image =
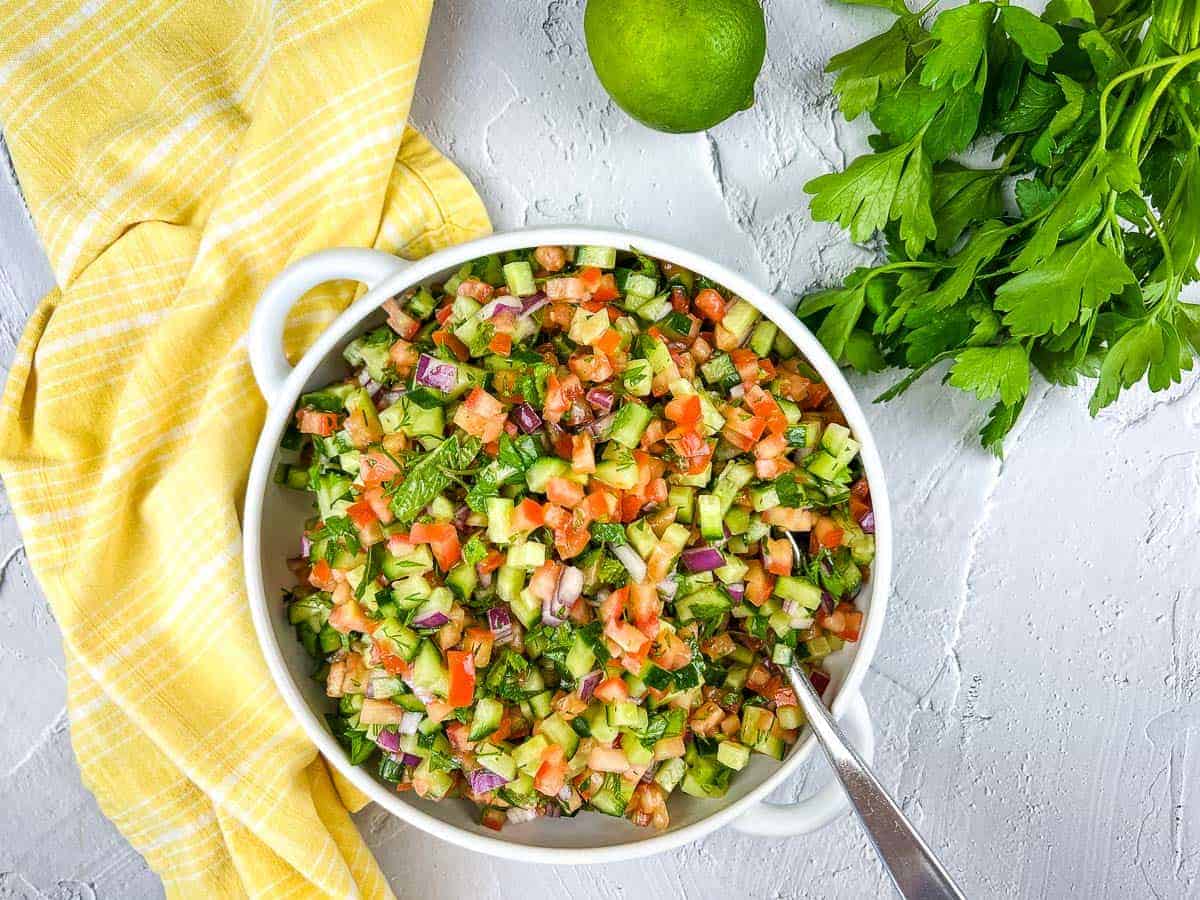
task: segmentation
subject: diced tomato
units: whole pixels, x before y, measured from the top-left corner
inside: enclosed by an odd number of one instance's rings
[[[844,627],[838,636],[847,641],[859,641],[863,618],[863,612],[856,610],[849,610],[844,613],[844,619],[845,623]]]
[[[677,425],[677,431],[681,434],[687,431],[693,430],[701,418],[701,408],[699,396],[694,394],[674,398],[666,404],[664,412],[665,417]]]
[[[351,598],[345,602],[334,606],[329,615],[328,623],[331,628],[344,634],[354,631],[369,634],[377,624],[376,620],[370,618],[355,599]]]
[[[784,456],[789,448],[787,442],[783,434],[771,434],[759,440],[753,451],[757,459],[773,459]]]
[[[791,542],[786,538],[770,539],[765,540],[766,571],[775,575],[790,575],[793,567],[793,552]]]
[[[775,579],[767,574],[761,562],[757,560],[751,560],[747,562],[748,570],[745,577],[746,581],[745,596],[746,600],[756,606],[762,606],[770,597],[774,589]]]
[[[610,356],[618,350],[620,346],[622,338],[620,333],[613,328],[609,328],[594,342],[593,347],[597,350],[605,354]]]
[[[677,437],[668,438],[668,442],[677,455],[685,462],[687,473],[691,475],[701,474],[709,464],[713,454],[713,446],[705,440],[696,432],[689,432]]]
[[[629,587],[624,587],[612,592],[600,605],[597,612],[601,621],[608,622],[617,620],[622,614],[628,601],[631,592]]]
[[[551,744],[543,751],[542,761],[534,778],[534,789],[547,796],[555,797],[565,784],[567,765],[563,748],[555,744]]]
[[[600,489],[595,489],[585,499],[579,508],[589,521],[594,521],[611,519],[616,515],[618,507],[617,498],[610,492]]]
[[[763,419],[766,424],[767,429],[773,433],[783,433],[788,427],[787,418],[772,395],[756,384],[746,388],[745,395],[746,404],[756,417]]]
[[[588,291],[593,293],[600,284],[603,274],[601,268],[590,266],[581,269],[578,273],[578,277]]]
[[[722,432],[723,437],[734,446],[743,451],[751,451],[766,428],[766,421],[739,407],[727,407],[723,412],[726,421],[726,425]]]
[[[449,318],[453,315],[453,304],[451,300],[436,311],[435,318],[439,325],[444,325]]]
[[[490,664],[495,637],[488,627],[472,627],[465,630],[463,638],[462,648],[472,654],[477,669],[485,668]]]
[[[870,504],[851,493],[849,500],[849,510],[852,517],[857,522],[861,523],[866,516],[871,510]]]
[[[406,340],[411,340],[420,329],[421,323],[406,313],[395,298],[391,298],[382,304],[382,307],[387,314],[387,322],[400,337]]]
[[[827,549],[833,549],[841,546],[844,536],[844,530],[836,524],[834,520],[825,516],[821,516],[816,521],[812,530],[813,537],[820,546]]]
[[[608,381],[613,376],[613,367],[608,357],[602,353],[594,353],[592,354],[572,356],[568,362],[569,368],[581,381],[597,383]]]
[[[675,633],[665,629],[658,636],[650,653],[650,657],[656,664],[665,669],[673,671],[683,668],[691,662],[692,658],[691,647]]]
[[[360,473],[364,486],[370,487],[386,483],[399,474],[400,469],[388,454],[377,451],[373,451],[360,455]]]
[[[592,296],[593,300],[604,302],[608,302],[617,299],[619,295],[616,284],[614,275],[611,273],[605,273],[601,278],[598,284],[592,291]]]
[[[452,352],[459,361],[466,362],[470,357],[470,352],[468,347],[456,336],[447,330],[440,329],[433,332],[432,337],[433,343],[437,346],[445,346]]]
[[[346,509],[347,514],[355,526],[361,530],[378,521],[378,517],[370,503],[364,499],[360,499]]]
[[[556,476],[549,479],[546,484],[546,494],[551,503],[557,504],[572,509],[582,501],[584,494],[582,485],[568,479]]]
[[[455,424],[470,434],[478,437],[486,444],[497,441],[504,430],[505,418],[503,405],[497,400],[481,388],[477,387],[457,409],[453,420]]]
[[[298,410],[296,414],[297,428],[301,433],[312,434],[326,437],[331,435],[338,429],[338,415],[331,412],[324,412],[306,407]]]
[[[312,567],[309,577],[309,583],[320,590],[324,590],[329,591],[333,589],[336,583],[333,577],[333,573],[329,564],[326,560],[322,559],[316,562]]]
[[[760,359],[751,349],[739,347],[728,354],[743,384],[747,386],[758,383],[760,375]]]
[[[811,530],[814,520],[813,514],[810,510],[790,507],[774,507],[763,514],[764,521],[769,525],[780,527],[793,532],[803,532]]]
[[[397,339],[389,349],[389,360],[399,376],[407,377],[416,365],[420,356],[414,345],[404,339]]]
[[[545,601],[553,598],[557,590],[563,566],[552,560],[545,563],[533,572],[528,589],[535,598]]]
[[[476,568],[480,574],[486,574],[495,571],[505,564],[506,555],[496,550],[491,550],[485,557],[476,564]]]
[[[506,356],[511,352],[513,342],[510,334],[497,331],[493,336],[489,343],[489,350],[493,353]]]
[[[562,560],[570,559],[582,553],[590,541],[590,530],[585,526],[571,526],[554,530],[555,549]]]
[[[865,500],[869,499],[870,493],[869,484],[865,476],[855,481],[851,488],[851,495],[859,498]]]
[[[586,431],[572,436],[572,469],[574,473],[585,474],[595,473],[596,465],[594,454],[594,446],[591,436]]]
[[[816,382],[810,386],[802,406],[806,410],[820,409],[831,395],[831,391],[826,383],[822,382]]]
[[[507,821],[507,816],[505,811],[496,807],[488,806],[483,809],[480,821],[483,826],[495,831],[500,832]]]
[[[498,417],[504,415],[504,405],[482,388],[476,387],[471,392],[463,404],[475,414],[486,417]]]
[[[578,377],[573,374],[567,376],[560,380],[554,373],[550,373],[547,378],[546,391],[546,399],[543,410],[544,418],[557,424],[575,401],[583,396],[583,389]]]
[[[527,532],[539,527],[544,523],[544,511],[543,506],[527,496],[515,508],[513,522],[514,531]]]
[[[392,510],[386,493],[382,487],[378,486],[365,488],[363,492],[363,498],[371,507],[381,524],[386,525],[391,523],[394,519],[394,514]]]
[[[796,467],[791,461],[784,457],[779,458],[761,459],[757,459],[755,463],[755,468],[756,476],[761,479],[773,479],[786,472],[791,470]]]
[[[426,704],[426,713],[428,717],[433,724],[438,724],[443,721],[453,713],[455,706],[448,702],[444,702],[435,698]]]
[[[662,604],[655,584],[650,582],[631,584],[629,588],[628,606],[634,622],[640,626],[652,620],[657,620],[662,608]]]
[[[779,393],[785,398],[802,406],[806,404],[808,397],[811,380],[796,372],[779,372],[776,379]]]
[[[454,708],[470,705],[473,700],[475,684],[475,669],[473,655],[467,652],[450,650],[446,654],[447,665],[449,672],[449,687],[447,703]]]
[[[726,310],[726,302],[719,292],[710,288],[705,288],[698,292],[693,301],[694,306],[701,316],[715,322],[719,322],[723,320]]]
[[[600,682],[592,693],[595,698],[603,702],[615,702],[628,699],[629,695],[628,688],[623,679],[619,677],[610,677]]]
[[[439,567],[443,573],[448,572],[461,558],[461,548],[457,531],[452,523],[416,523],[411,528],[409,539],[415,544],[429,543]]]
[[[582,277],[559,277],[546,280],[544,287],[545,293],[550,300],[583,300],[587,294],[587,287]]]
[[[491,299],[494,293],[494,288],[490,285],[477,279],[468,279],[460,282],[456,291],[457,296],[469,297],[483,303]]]

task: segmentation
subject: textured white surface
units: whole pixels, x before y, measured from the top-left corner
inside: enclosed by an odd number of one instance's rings
[[[1200,893],[1200,620],[1200,379],[1193,377],[1167,395],[1132,394],[1096,421],[1087,418],[1085,392],[1035,390],[1002,465],[975,446],[983,410],[928,378],[899,401],[867,410],[883,449],[899,525],[897,579],[881,652],[864,689],[879,729],[878,772],[972,897],[1186,897]],[[623,117],[594,82],[582,40],[582,0],[445,0],[436,8],[413,120],[475,180],[499,229],[551,222],[614,223],[693,247],[749,274],[785,298],[836,278],[864,255],[835,230],[809,222],[801,184],[862,149],[864,131],[837,118],[821,68],[829,54],[872,32],[887,17],[867,7],[835,7],[824,0],[768,0],[769,51],[756,106],[704,136],[654,134]],[[142,898],[161,894],[157,880],[99,812],[78,778],[66,731],[61,650],[53,620],[19,551],[0,576],[0,898]],[[601,869],[524,868],[443,845],[374,809],[357,817],[400,897],[862,897],[888,894],[887,883],[864,838],[848,816],[817,836],[765,843],[726,830],[669,855]],[[0,358],[8,360],[25,317],[52,280],[11,178],[0,171]],[[0,511],[0,558],[20,540],[7,509]],[[889,381],[882,376],[857,382],[866,397]]]

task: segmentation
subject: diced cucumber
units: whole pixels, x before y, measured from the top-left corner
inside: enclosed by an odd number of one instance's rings
[[[653,373],[658,374],[668,370],[674,365],[667,345],[662,341],[649,335],[642,335],[641,344],[646,358],[650,363]]]
[[[832,422],[827,424],[821,439],[821,445],[830,455],[837,456],[843,449],[851,438],[850,432],[848,428],[837,423]]]
[[[701,535],[707,540],[714,541],[724,539],[724,527],[723,518],[725,505],[720,497],[714,494],[701,494],[697,499],[698,519]]]
[[[541,620],[541,602],[530,593],[528,589],[523,589],[510,604],[512,610],[524,627],[529,628]]]
[[[807,580],[802,578],[791,576],[782,576],[777,579],[774,587],[773,594],[785,601],[791,601],[803,609],[814,610],[820,606],[821,600],[821,589]]]
[[[688,767],[680,788],[684,793],[700,798],[718,798],[724,796],[728,788],[732,770],[724,766],[712,757],[699,756]]]
[[[627,402],[621,406],[616,415],[610,435],[610,439],[630,449],[638,447],[641,439],[653,415],[647,407],[639,403]]]
[[[564,664],[567,670],[576,681],[595,669],[596,659],[594,648],[580,635],[576,634],[565,659]]]
[[[779,329],[774,323],[768,320],[761,320],[755,327],[750,338],[750,348],[758,357],[765,357],[769,356],[777,333]]]
[[[651,393],[653,376],[652,368],[648,360],[642,359],[632,359],[629,363],[621,377],[626,390],[630,395],[645,397]]]
[[[774,715],[768,710],[760,706],[745,706],[742,712],[742,718],[739,735],[739,739],[742,744],[753,747],[758,741],[761,734],[769,734],[774,724]]]
[[[727,511],[724,518],[724,524],[729,530],[731,535],[735,536],[745,534],[749,528],[750,524],[750,512],[744,507],[738,506],[734,506]]]
[[[414,782],[424,785],[425,789],[423,797],[430,800],[441,800],[455,784],[453,773],[432,769],[429,760],[424,758],[414,771],[413,776]]]
[[[413,620],[417,620],[427,616],[435,615],[439,613],[449,617],[453,603],[453,596],[450,590],[444,587],[438,587],[433,589],[428,597],[423,601],[414,614]]]
[[[468,735],[470,741],[478,741],[487,737],[499,728],[504,712],[504,704],[495,698],[485,697],[477,702]]]
[[[379,415],[380,424],[385,433],[395,433],[399,432],[411,437],[434,436],[440,437],[444,431],[444,410],[439,405],[425,408],[402,397],[394,403],[383,410]]]
[[[486,506],[486,512],[488,523],[488,538],[492,543],[502,545],[510,542],[513,531],[512,526],[514,510],[514,503],[512,499],[503,497],[492,497],[487,499]]]
[[[525,585],[526,578],[524,568],[507,565],[500,566],[496,578],[496,586],[497,596],[503,601],[512,604],[516,602]]]
[[[725,555],[726,564],[713,572],[716,578],[726,585],[740,583],[748,571],[748,566],[739,556],[730,553]]]
[[[745,767],[749,761],[751,749],[740,743],[732,740],[725,740],[718,745],[717,754],[717,760],[722,764],[738,772]]]
[[[394,618],[389,617],[384,619],[371,635],[375,644],[380,645],[390,653],[410,662],[417,654],[421,639],[417,633],[404,625]]]
[[[680,622],[685,623],[697,619],[711,619],[719,617],[731,609],[732,601],[728,593],[715,586],[699,589],[675,601],[675,610]]]
[[[572,472],[571,466],[567,461],[557,457],[541,457],[533,462],[525,472],[525,480],[529,490],[539,493],[545,493],[547,482],[554,477],[570,478]]]
[[[597,741],[603,744],[610,744],[615,738],[617,734],[617,729],[608,723],[606,710],[603,704],[596,703],[591,706],[585,714],[591,736]]]
[[[737,298],[727,306],[725,314],[719,327],[730,333],[734,341],[738,344],[744,343],[762,314],[745,299]]]
[[[542,544],[535,541],[524,541],[511,544],[506,556],[506,565],[514,568],[535,569],[546,563],[546,547]]]
[[[623,737],[621,747],[631,765],[635,767],[648,767],[653,761],[654,752],[652,748],[644,745],[631,730],[623,730]]]
[[[568,723],[557,713],[553,713],[542,719],[539,727],[549,740],[562,748],[567,759],[574,757],[579,743],[579,737]]]
[[[630,272],[623,283],[623,291],[628,295],[632,295],[642,299],[643,301],[654,297],[658,291],[658,283],[656,279],[639,272]]]
[[[520,297],[531,295],[537,291],[530,262],[523,260],[519,260],[508,263],[503,266],[503,274],[510,294]]]
[[[576,252],[575,264],[579,267],[595,267],[605,269],[613,269],[616,264],[616,252],[615,248],[585,245],[578,248]]]
[[[615,728],[631,728],[637,730],[642,730],[646,728],[648,723],[648,714],[646,709],[631,701],[617,701],[606,706],[607,722]]]
[[[780,502],[776,488],[773,484],[766,484],[751,488],[749,494],[753,509],[757,512],[763,512],[779,506]]]
[[[514,749],[511,754],[513,760],[518,769],[533,777],[541,765],[543,752],[549,747],[550,742],[544,734],[536,734],[527,739]]]
[[[722,501],[722,515],[728,510],[739,493],[754,478],[754,468],[752,464],[735,461],[731,461],[725,467],[717,478],[711,492]]]
[[[654,776],[654,781],[669,794],[677,787],[687,771],[687,765],[682,757],[676,757],[662,762]]]
[[[726,353],[716,353],[700,367],[702,377],[707,384],[715,388],[726,389],[739,383],[740,379],[731,357]]]
[[[677,509],[676,520],[685,524],[692,524],[694,511],[696,490],[693,486],[679,485],[674,485],[669,488],[667,503]]]
[[[413,665],[411,680],[414,686],[444,698],[449,694],[449,676],[440,652],[431,640],[423,639],[420,643]]]
[[[589,346],[595,343],[609,328],[609,319],[604,309],[594,313],[586,311],[583,307],[576,307],[567,336],[577,344]]]
[[[626,450],[619,454],[614,454],[609,458],[604,459],[596,464],[596,470],[593,474],[596,479],[619,490],[630,490],[637,486],[638,478],[638,471],[636,463]]]
[[[644,559],[648,557],[658,542],[658,538],[646,519],[639,519],[629,525],[626,529],[628,541]]]
[[[620,817],[624,816],[628,803],[631,798],[634,785],[616,775],[610,775],[606,779],[603,787],[590,800],[591,807],[597,811],[615,817]]]
[[[486,769],[511,781],[516,777],[517,769],[516,763],[512,756],[493,744],[486,742],[476,746],[475,753],[477,762]]]
[[[466,601],[470,599],[478,583],[478,578],[475,566],[460,561],[445,577],[446,584],[459,600]]]

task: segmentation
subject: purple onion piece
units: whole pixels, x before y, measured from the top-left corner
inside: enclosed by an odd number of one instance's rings
[[[585,426],[590,435],[597,440],[606,440],[616,417],[616,413],[610,413],[589,423]]]
[[[542,804],[538,807],[540,815],[547,818],[557,818],[562,816],[562,809],[558,804],[551,802],[547,802]]]
[[[513,631],[510,611],[506,608],[497,606],[489,609],[487,613],[489,628],[493,634],[497,644],[504,643],[511,639]]]
[[[572,402],[571,406],[564,414],[562,420],[563,424],[573,428],[584,425],[594,420],[594,415],[591,407],[582,399],[577,399]]]
[[[527,316],[538,310],[548,302],[548,298],[544,292],[539,291],[522,298],[520,315]]]
[[[421,628],[433,628],[440,627],[446,624],[449,620],[448,616],[444,613],[440,611],[432,611],[412,620],[412,625]]]
[[[453,521],[457,529],[461,530],[465,529],[467,525],[467,521],[472,513],[470,507],[465,504],[456,510]]]
[[[542,623],[551,627],[555,627],[564,624],[567,610],[560,605],[556,603],[554,598],[548,598],[543,601],[542,608]]]
[[[405,766],[414,767],[420,765],[421,761],[420,757],[407,752],[403,754],[402,761]]]
[[[660,764],[659,762],[653,762],[648,768],[641,778],[641,782],[648,782],[652,781]]]
[[[832,615],[836,604],[834,598],[828,591],[822,590],[821,597],[821,601],[817,611],[824,615]]]
[[[504,296],[491,301],[480,311],[479,318],[486,318],[491,319],[505,311],[520,314],[523,310],[523,305],[517,298],[509,296]]]
[[[585,398],[590,405],[598,412],[603,413],[609,413],[612,409],[616,397],[611,389],[597,387],[591,389],[586,393]]]
[[[719,551],[711,547],[698,547],[685,550],[681,557],[682,564],[691,572],[700,572],[711,571],[725,566],[725,559]]]
[[[414,379],[416,384],[446,392],[452,390],[458,380],[458,371],[456,366],[452,363],[440,360],[426,354],[420,354]]]
[[[541,418],[533,407],[527,403],[521,403],[512,410],[512,415],[515,422],[520,429],[526,434],[532,434],[542,427],[543,423]]]
[[[740,602],[744,599],[745,593],[745,583],[736,583],[725,586],[727,590],[734,602]]]
[[[482,794],[493,790],[509,782],[505,777],[484,768],[478,768],[467,773],[467,779],[472,793]]]
[[[596,670],[586,674],[580,678],[577,687],[577,692],[582,700],[587,701],[591,699],[595,689],[603,679],[604,673],[598,670]]]
[[[870,510],[865,515],[860,524],[864,533],[873,535],[875,532],[875,522],[874,511]]]
[[[312,543],[307,534],[302,534],[301,539],[301,557],[308,559],[310,556]]]
[[[396,752],[400,752],[400,735],[396,732],[384,729],[380,731],[376,738],[376,742],[379,747],[389,751]]]
[[[408,735],[416,733],[418,726],[423,718],[423,713],[415,711],[406,711],[402,716],[401,721],[398,726],[398,733],[402,735]]]

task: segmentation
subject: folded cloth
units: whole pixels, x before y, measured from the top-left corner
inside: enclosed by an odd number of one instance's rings
[[[374,246],[412,258],[489,230],[486,214],[470,183],[406,122],[433,0],[326,0],[322,2],[119,0],[108,2],[13,0],[0,14],[0,119],[19,180],[60,284],[33,314],[13,362],[0,412],[0,468],[33,566],[63,631],[72,740],[84,780],[108,815],[160,876],[170,897],[390,897],[388,886],[348,814],[365,799],[339,786],[286,708],[269,676],[251,627],[240,557],[240,517],[247,470],[265,409],[247,360],[245,334],[256,299],[270,278],[296,257],[334,245]],[[337,283],[312,292],[298,306],[285,337],[291,353],[299,351],[352,299],[353,284]]]

